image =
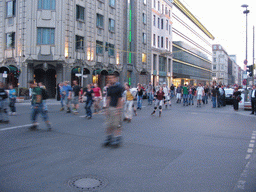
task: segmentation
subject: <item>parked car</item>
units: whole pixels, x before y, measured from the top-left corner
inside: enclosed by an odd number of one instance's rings
[[[230,88],[226,88],[228,89],[224,89],[225,93],[225,98],[226,104],[233,104],[233,100],[232,96],[233,96],[234,89]]]

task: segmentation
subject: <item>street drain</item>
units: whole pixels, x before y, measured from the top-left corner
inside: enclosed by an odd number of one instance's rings
[[[108,183],[106,179],[97,177],[98,176],[86,175],[83,175],[75,177],[68,181],[69,186],[71,186],[73,188],[78,190],[79,191],[96,191],[100,190],[105,187]]]

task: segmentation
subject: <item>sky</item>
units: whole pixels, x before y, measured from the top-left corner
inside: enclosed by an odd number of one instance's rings
[[[216,0],[212,1],[204,0],[180,0],[191,12],[208,30],[216,39],[211,43],[216,44],[221,44],[228,54],[237,56],[237,64],[244,69],[244,62],[246,54],[246,16],[242,12],[246,9],[240,6],[246,3],[249,7],[247,9],[251,11],[248,15],[248,57],[247,55],[248,65],[253,64],[253,26],[256,26],[256,0]]]

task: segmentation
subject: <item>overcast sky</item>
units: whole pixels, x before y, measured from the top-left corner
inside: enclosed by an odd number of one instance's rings
[[[246,16],[242,12],[246,9],[240,6],[243,4],[247,4],[250,11],[248,15],[248,65],[251,65],[253,62],[252,56],[253,44],[253,24],[256,28],[256,0],[216,0],[212,1],[204,0],[180,0],[199,20],[213,35],[215,39],[212,44],[221,44],[229,55],[237,55],[237,63],[244,69],[243,62],[245,60],[245,56],[246,28]]]

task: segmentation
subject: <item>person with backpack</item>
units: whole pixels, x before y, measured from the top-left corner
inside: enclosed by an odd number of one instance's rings
[[[4,88],[4,85],[1,81],[0,84],[0,123],[8,124],[9,122],[8,112],[7,108],[8,102],[7,97],[8,99],[8,94]]]
[[[33,125],[28,129],[32,130],[36,130],[38,125],[37,124],[37,117],[41,112],[42,117],[46,124],[49,131],[53,130],[52,129],[51,125],[49,121],[48,115],[46,110],[44,110],[43,101],[42,91],[43,89],[38,86],[37,85],[32,79],[30,82],[29,80],[29,85],[32,90],[31,95],[32,93],[31,108],[31,117],[32,123]]]
[[[12,84],[10,84],[9,87],[9,103],[10,111],[10,115],[16,115],[16,109],[15,105],[16,101],[16,90],[14,89]]]
[[[40,83],[39,81],[38,85],[42,90],[42,96],[43,110],[46,110],[44,111],[48,112],[48,107],[47,109],[46,101],[49,97],[47,91],[46,92],[46,88],[41,81]]]

